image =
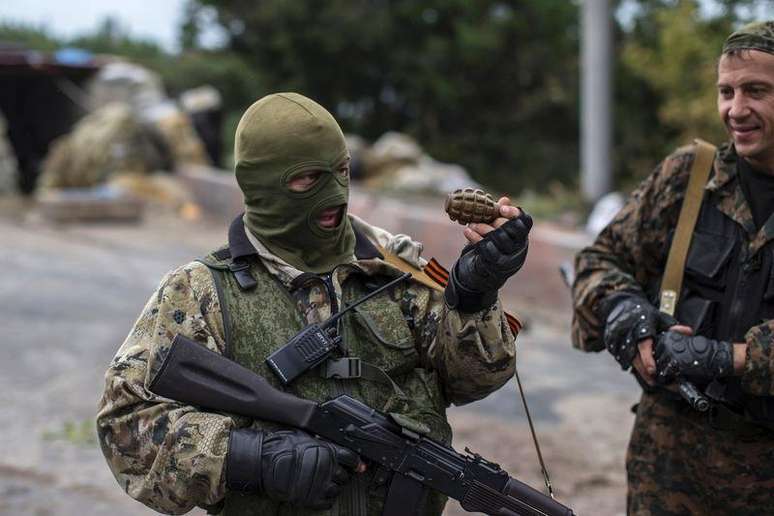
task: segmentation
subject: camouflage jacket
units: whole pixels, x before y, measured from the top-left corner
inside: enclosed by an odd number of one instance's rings
[[[599,317],[600,302],[612,292],[623,290],[642,293],[646,297],[657,289],[667,260],[669,235],[676,225],[687,185],[691,166],[695,157],[695,149],[693,145],[680,148],[666,158],[635,190],[615,218],[600,234],[592,245],[580,251],[576,257],[576,277],[573,287],[574,311],[572,327],[572,339],[574,347],[587,351],[599,351],[605,348],[600,340],[603,323]],[[751,256],[774,238],[774,216],[756,232],[751,211],[742,191],[737,174],[737,155],[732,145],[728,143],[719,148],[714,161],[714,172],[704,189],[720,193],[716,207],[725,215],[742,227],[746,236],[745,244]],[[745,368],[741,381],[743,389],[750,394],[760,396],[774,395],[774,354],[772,350],[772,337],[774,333],[774,320],[769,320],[749,329],[744,337],[748,346]]]
[[[225,496],[224,466],[230,430],[245,423],[227,415],[205,412],[195,407],[168,402],[156,396],[147,389],[175,335],[183,334],[222,354],[225,349],[224,326],[220,303],[209,268],[200,262],[192,262],[167,274],[144,308],[129,335],[116,354],[106,373],[106,386],[99,405],[97,425],[100,444],[111,470],[119,483],[129,495],[157,511],[174,514],[184,513],[196,506],[209,507],[218,504]],[[500,306],[474,314],[463,314],[446,308],[441,292],[412,281],[401,301],[401,310],[414,321],[414,340],[422,365],[440,376],[448,403],[461,404],[480,399],[501,386],[513,375],[515,360],[514,340]],[[357,220],[360,227],[376,243],[419,265],[419,245],[400,235],[394,236]],[[310,289],[305,300],[296,298],[300,310],[311,323],[330,314],[330,300],[318,289]],[[262,252],[261,261],[282,282],[290,279],[284,266],[281,270]],[[354,265],[367,272],[371,268],[391,267],[381,260],[355,260]]]

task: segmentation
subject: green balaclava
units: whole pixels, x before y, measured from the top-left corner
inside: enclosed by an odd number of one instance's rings
[[[744,26],[729,36],[723,45],[722,54],[732,51],[737,50],[755,50],[765,52],[770,54],[774,54],[774,21],[766,21],[750,23]]]
[[[270,251],[301,271],[319,273],[331,271],[336,265],[350,261],[354,251],[355,236],[345,211],[340,224],[330,229],[319,226],[317,218],[322,210],[348,203],[349,185],[348,175],[336,173],[349,158],[344,136],[337,122],[327,110],[312,100],[296,93],[279,93],[266,96],[252,104],[243,115],[236,130],[234,155],[236,179],[244,195],[246,226]],[[311,171],[322,171],[321,176],[307,191],[299,192],[289,190],[288,180]]]

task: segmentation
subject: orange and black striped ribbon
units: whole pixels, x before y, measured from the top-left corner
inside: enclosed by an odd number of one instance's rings
[[[428,263],[423,269],[423,272],[442,287],[446,286],[449,280],[449,271],[444,268],[435,258],[431,258]],[[506,312],[504,312],[508,324],[515,337],[519,333],[522,328],[522,324],[518,318]]]

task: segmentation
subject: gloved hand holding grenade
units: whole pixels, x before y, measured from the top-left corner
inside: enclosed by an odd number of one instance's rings
[[[445,208],[450,217],[462,224],[492,224],[491,228],[487,227],[488,232],[476,242],[466,246],[451,271],[445,294],[447,306],[470,314],[490,307],[496,302],[498,291],[506,281],[522,267],[526,259],[528,248],[528,236],[533,224],[532,218],[521,210],[507,205],[508,199],[503,197],[500,204],[494,202],[492,197],[480,190],[466,189],[453,192],[447,200]],[[509,219],[497,223],[503,216]]]

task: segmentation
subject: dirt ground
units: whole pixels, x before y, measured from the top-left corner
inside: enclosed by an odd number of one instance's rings
[[[93,420],[105,368],[164,272],[217,246],[225,237],[225,221],[186,222],[159,210],[150,210],[140,225],[55,225],[38,218],[33,211],[15,201],[0,201],[0,304],[3,308],[3,344],[0,348],[0,438],[4,445],[0,460],[0,514],[63,515],[130,515],[153,514],[151,510],[128,498],[112,477],[96,444]],[[569,313],[531,312],[535,299],[520,307],[518,296],[509,294],[508,304],[529,318],[529,329],[518,338],[519,368],[557,498],[581,515],[610,516],[624,513],[625,488],[623,458],[633,417],[629,410],[637,395],[636,385],[605,355],[585,355],[571,349],[568,336]],[[454,446],[461,451],[465,446],[506,468],[512,475],[540,490],[543,484],[537,457],[513,382],[485,400],[448,411],[455,431]],[[448,514],[464,514],[458,506],[449,504]]]

